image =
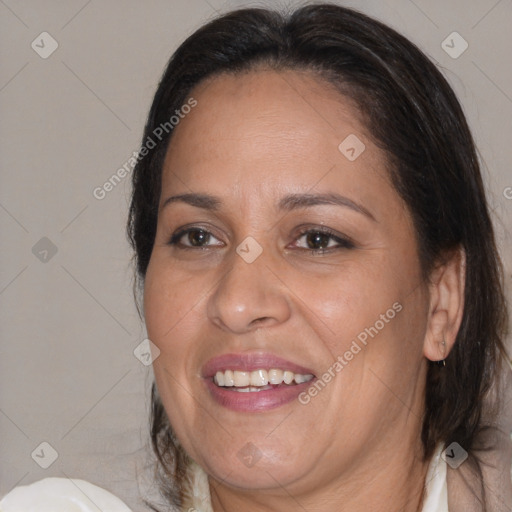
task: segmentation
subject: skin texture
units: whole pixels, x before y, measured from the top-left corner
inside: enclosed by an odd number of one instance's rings
[[[464,256],[458,253],[434,271],[429,282],[422,281],[412,217],[388,179],[386,157],[371,140],[352,102],[307,72],[259,70],[237,75],[221,75],[203,82],[190,93],[199,103],[175,129],[163,167],[161,205],[172,194],[205,193],[218,197],[221,206],[215,211],[176,201],[160,209],[156,238],[146,277],[144,303],[148,336],[162,352],[154,362],[155,379],[165,408],[175,432],[188,453],[209,473],[214,510],[323,511],[361,511],[418,510],[428,463],[422,461],[420,433],[427,359],[440,360],[449,353],[461,320]],[[263,412],[235,412],[218,405],[209,394],[201,376],[201,367],[212,357],[228,353],[271,353],[313,370],[318,378],[348,349],[357,335],[374,324],[397,302],[403,307],[306,406],[296,401]],[[328,204],[281,210],[277,203],[288,194],[317,194],[335,192],[362,206],[369,215],[346,206]],[[307,249],[314,236],[300,235],[303,226],[315,230],[326,228],[353,241],[353,247],[339,246],[336,240],[327,238],[328,247],[323,254]],[[191,247],[187,234],[181,238],[182,245],[169,245],[170,238],[183,226],[206,230],[212,235],[201,242],[206,247]],[[354,161],[349,161],[337,147],[351,133],[365,143],[365,151]],[[256,240],[263,251],[253,263],[247,263],[235,250],[248,235]],[[239,455],[249,441],[262,456],[254,466],[247,467]]]

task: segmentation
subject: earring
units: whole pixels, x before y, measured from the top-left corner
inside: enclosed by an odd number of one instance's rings
[[[440,366],[445,367],[446,365],[445,359],[443,358],[442,360],[436,361],[437,365]],[[446,347],[446,343],[444,337],[442,343],[444,350]],[[445,352],[445,350],[442,351]]]

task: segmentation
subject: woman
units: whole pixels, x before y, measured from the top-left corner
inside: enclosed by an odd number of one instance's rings
[[[350,9],[324,4],[304,7],[286,16],[270,10],[250,9],[231,12],[200,28],[181,45],[169,62],[153,101],[134,175],[128,232],[133,247],[145,322],[153,350],[152,435],[164,505],[180,510],[247,511],[493,511],[510,509],[510,440],[499,424],[506,316],[499,260],[473,141],[458,101],[441,73],[412,43],[384,25]]]
[[[159,138],[158,145],[135,166],[129,228],[144,296],[144,315],[149,337],[160,352],[154,363],[152,439],[160,465],[163,494],[170,503],[192,507],[190,476],[203,482],[204,500],[214,510],[464,510],[509,510],[510,471],[487,472],[482,457],[484,426],[496,426],[490,411],[483,415],[483,399],[499,377],[506,319],[497,252],[472,138],[455,94],[437,69],[416,47],[389,28],[357,12],[334,5],[317,5],[301,8],[287,17],[267,10],[244,10],[227,14],[197,31],[179,47],[166,69],[150,111],[143,141]],[[484,442],[497,445],[501,433],[492,429]],[[180,115],[179,125],[167,126],[174,113]]]

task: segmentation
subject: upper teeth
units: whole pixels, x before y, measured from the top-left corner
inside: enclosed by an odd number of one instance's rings
[[[240,371],[234,370],[218,371],[214,377],[215,384],[219,386],[228,387],[265,386],[269,384],[277,385],[282,383],[289,384],[295,383],[298,384],[309,381],[313,378],[313,374],[296,374],[288,370],[274,369],[266,370],[265,368],[253,371]]]

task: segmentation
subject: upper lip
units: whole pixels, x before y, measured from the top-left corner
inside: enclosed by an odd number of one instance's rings
[[[203,378],[211,378],[219,371],[231,370],[244,371],[254,371],[260,369],[275,369],[288,370],[298,374],[314,374],[312,370],[272,354],[258,352],[260,353],[229,353],[214,357],[205,363],[201,371]]]

